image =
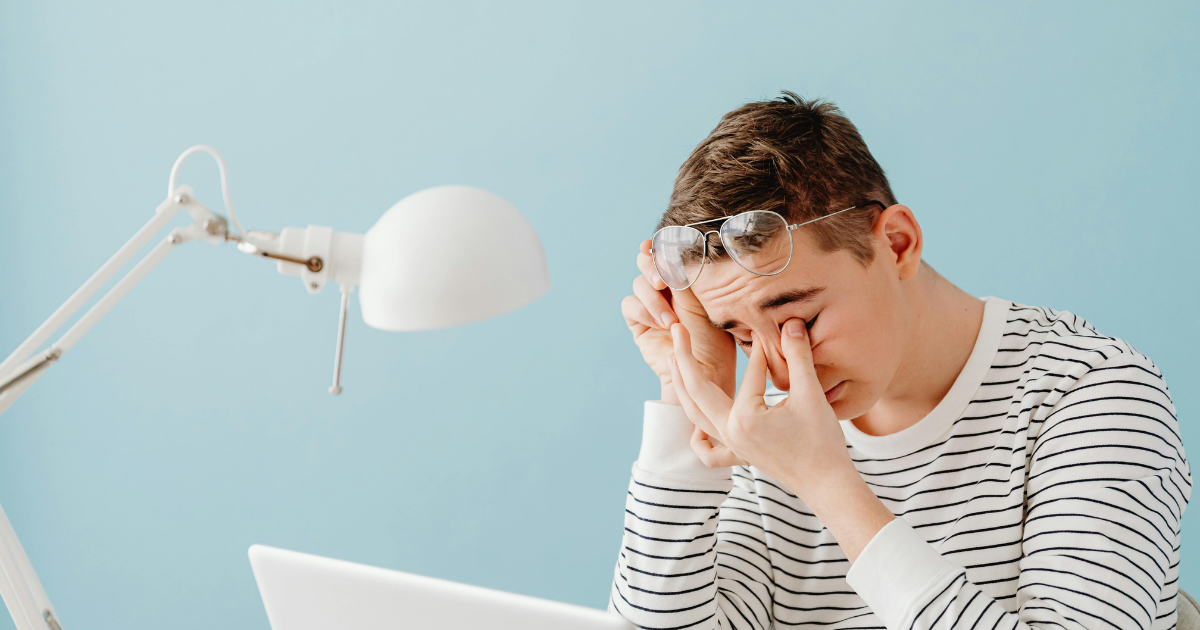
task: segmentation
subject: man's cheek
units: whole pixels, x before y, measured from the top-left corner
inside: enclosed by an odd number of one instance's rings
[[[813,352],[813,356],[814,370],[823,389],[830,387],[835,384],[830,380],[837,377],[835,366],[839,363],[834,360],[833,355],[837,353],[830,351],[828,346],[818,346]]]

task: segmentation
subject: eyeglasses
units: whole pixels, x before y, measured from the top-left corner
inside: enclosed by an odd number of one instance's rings
[[[886,210],[886,205],[879,201],[872,200],[804,222],[790,225],[781,215],[772,211],[749,211],[681,226],[665,226],[654,233],[650,251],[656,270],[668,287],[677,290],[688,289],[699,276],[708,257],[708,235],[717,234],[721,243],[732,259],[745,270],[760,276],[771,276],[782,272],[790,262],[793,250],[791,230],[849,211],[874,205]],[[715,223],[722,222],[715,230],[703,231],[693,226]]]

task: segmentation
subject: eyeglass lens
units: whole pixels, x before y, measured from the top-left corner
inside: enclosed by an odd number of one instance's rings
[[[677,290],[685,289],[698,277],[705,259],[705,235],[695,228],[684,226],[667,226],[656,232],[652,243],[654,264],[659,274],[668,286]]]
[[[719,234],[723,245],[733,260],[746,270],[759,275],[774,275],[782,271],[789,263],[792,253],[792,241],[785,221],[781,215],[768,211],[750,211],[733,216],[722,224]]]
[[[723,222],[718,233],[722,245],[731,258],[746,270],[759,275],[774,275],[783,270],[789,262],[792,254],[792,243],[786,221],[777,213],[766,211],[749,211],[734,216]],[[699,275],[707,253],[705,249],[705,234],[691,226],[667,226],[656,232],[652,243],[654,265],[666,284],[673,289],[681,290],[691,285]]]

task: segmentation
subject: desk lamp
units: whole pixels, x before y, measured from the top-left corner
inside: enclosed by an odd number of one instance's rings
[[[341,394],[341,371],[346,319],[352,290],[358,285],[361,316],[373,328],[390,331],[417,331],[457,326],[509,312],[533,302],[548,290],[550,281],[542,246],[534,229],[516,208],[494,194],[469,186],[439,186],[416,192],[393,205],[365,235],[337,232],[327,227],[285,228],[279,233],[243,230],[231,204],[226,165],[221,155],[209,146],[195,145],[182,153],[171,168],[167,198],[157,206],[154,216],[0,365],[0,415],[177,246],[185,242],[234,243],[241,252],[275,261],[280,274],[299,277],[308,293],[318,293],[329,281],[338,283],[341,294],[331,394]],[[51,603],[2,508],[0,508],[0,592],[18,630],[62,630]],[[188,158],[198,153],[209,153],[217,162],[227,220],[198,202],[189,186],[176,186],[179,169]],[[192,224],[171,231],[56,341],[34,354],[103,285],[182,210],[192,217]]]

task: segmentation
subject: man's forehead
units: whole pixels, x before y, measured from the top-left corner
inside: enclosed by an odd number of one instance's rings
[[[709,314],[711,325],[726,330],[745,326],[739,317],[745,318],[747,311],[763,313],[792,304],[810,302],[826,291],[831,279],[829,273],[830,254],[817,249],[806,233],[792,237],[797,239],[789,265],[778,275],[762,276],[752,274],[728,258],[706,265],[693,287],[695,294]]]

